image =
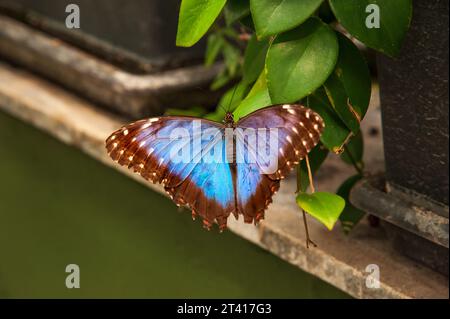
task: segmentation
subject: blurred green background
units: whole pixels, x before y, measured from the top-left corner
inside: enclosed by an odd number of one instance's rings
[[[80,298],[251,298],[347,298],[346,294],[285,262],[228,231],[222,234],[215,231],[207,232],[202,229],[200,221],[193,222],[186,211],[180,213],[172,202],[138,183],[99,163],[78,151],[27,125],[0,112],[0,298]],[[81,289],[67,289],[65,285],[65,266],[72,263],[79,265],[81,272]]]

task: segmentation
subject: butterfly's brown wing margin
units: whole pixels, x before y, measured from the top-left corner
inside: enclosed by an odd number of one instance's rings
[[[215,200],[207,199],[202,188],[198,187],[189,177],[195,165],[187,165],[177,171],[166,162],[161,155],[170,145],[169,136],[160,134],[164,128],[169,133],[172,128],[187,127],[195,120],[200,120],[203,126],[216,128],[222,132],[224,125],[207,120],[185,116],[169,116],[138,121],[125,126],[113,133],[106,141],[107,150],[112,159],[121,165],[126,166],[146,179],[154,183],[162,183],[167,193],[178,206],[188,206],[192,211],[193,217],[199,215],[203,220],[204,225],[207,229],[216,221],[221,229],[225,228],[228,216],[235,210],[234,198],[231,205],[222,206]],[[193,154],[194,158],[202,154]],[[211,168],[212,174],[215,170]],[[232,191],[234,196],[234,188]]]
[[[325,126],[323,120],[317,113],[310,109],[297,104],[287,104],[283,105],[270,106],[256,111],[238,121],[236,125],[237,128],[251,128],[255,129],[262,128],[278,128],[278,168],[273,174],[260,174],[260,181],[255,185],[254,194],[247,200],[243,200],[240,195],[239,182],[236,186],[237,202],[237,209],[239,213],[243,215],[246,222],[257,222],[264,217],[264,211],[272,201],[272,196],[279,188],[280,184],[280,180],[284,179],[294,167],[317,145],[320,140],[320,136]],[[237,136],[237,143],[243,143],[247,146],[255,151],[255,147],[248,144],[244,136]],[[251,165],[248,165],[247,171],[237,172],[237,180],[239,181],[241,174],[250,174]],[[257,158],[254,159],[257,165],[261,166]]]

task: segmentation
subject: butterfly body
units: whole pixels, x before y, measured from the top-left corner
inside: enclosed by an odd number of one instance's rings
[[[215,221],[222,231],[226,226],[230,213],[237,217],[242,214],[246,223],[256,223],[264,218],[264,212],[272,200],[272,196],[279,188],[280,182],[292,169],[319,141],[324,124],[320,116],[313,111],[300,105],[277,105],[258,110],[236,122],[231,113],[227,113],[222,124],[199,118],[183,116],[171,116],[147,119],[126,125],[112,134],[106,141],[106,148],[112,159],[134,171],[153,183],[162,183],[167,193],[178,206],[186,206],[192,209],[192,217],[200,216],[203,220],[204,227],[209,229]]]

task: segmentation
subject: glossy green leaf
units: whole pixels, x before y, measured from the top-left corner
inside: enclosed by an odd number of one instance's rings
[[[356,165],[361,171],[364,167],[363,162],[364,144],[363,137],[360,130],[356,135],[352,137],[344,148],[344,152],[340,155],[342,160],[348,164],[352,165]]]
[[[338,20],[348,32],[365,44],[370,47],[391,56],[397,55],[400,51],[402,42],[405,36],[410,24],[412,16],[412,0],[360,0],[356,1],[342,0],[330,0],[330,4],[333,11]],[[377,26],[377,11],[379,11],[378,18],[379,23]]]
[[[214,91],[219,89],[223,87],[231,81],[233,77],[231,76],[226,68],[224,68],[216,77],[210,86],[210,89]]]
[[[366,113],[369,106],[371,91],[371,80],[369,68],[364,58],[357,47],[344,35],[339,34],[339,57],[334,71],[325,83],[324,86],[331,104],[340,118],[354,134],[359,132],[360,122]]]
[[[227,25],[230,25],[239,20],[249,15],[250,13],[250,7],[249,0],[228,0],[224,10],[224,14]]]
[[[310,164],[311,172],[314,176],[329,154],[329,150],[324,147],[323,145],[319,144],[311,150],[308,156]],[[308,171],[306,163],[306,160],[302,160],[300,164],[297,167],[297,192],[304,192],[308,189],[309,185],[309,178]]]
[[[242,82],[240,82],[231,88],[223,95],[218,104],[218,108],[224,109],[230,111],[232,111],[236,109],[236,108],[241,102],[244,98],[248,92],[248,85]]]
[[[195,44],[208,30],[214,22],[222,10],[227,0],[182,0],[179,15],[178,29],[177,33],[176,42],[177,46],[189,47]]]
[[[217,122],[222,122],[224,118],[223,112],[219,110],[216,110],[215,112],[209,113],[204,116],[205,119],[211,120]]]
[[[266,80],[265,74],[263,71],[260,76],[246,97],[239,105],[233,113],[234,117],[236,121],[241,118],[263,107],[268,106],[272,104],[268,90]]]
[[[339,196],[335,194],[323,192],[317,192],[312,194],[302,193],[298,194],[296,200],[299,207],[318,220],[323,224],[331,231],[340,215],[344,209],[346,204],[344,199]]]
[[[325,90],[331,105],[339,117],[342,121],[353,133],[358,132],[360,127],[360,123],[359,119],[351,109],[352,107],[351,105],[345,89],[337,74],[333,73],[329,77],[324,85]]]
[[[202,117],[206,112],[205,108],[199,107],[192,107],[188,109],[182,109],[170,108],[165,111],[165,115],[172,116],[191,116]]]
[[[206,52],[205,55],[205,65],[208,66],[212,65],[216,60],[222,49],[225,41],[221,35],[214,33],[208,37]]]
[[[351,190],[356,183],[361,179],[361,175],[355,175],[346,180],[339,188],[337,192],[338,195],[345,199],[346,205],[342,213],[339,218],[345,233],[349,233],[354,226],[365,216],[365,212],[360,210],[351,204],[349,197]]]
[[[266,61],[267,82],[271,98],[274,103],[291,103],[297,101],[310,94],[324,83],[335,67],[338,55],[338,42],[335,32],[327,25],[315,18],[311,18],[299,27],[286,33],[277,36],[269,48]]]
[[[294,28],[302,23],[310,17],[319,7],[323,0],[250,0],[250,6],[253,20],[255,24],[257,34],[259,38],[277,34]]]
[[[340,119],[334,110],[329,101],[322,87],[307,98],[307,106],[316,111],[323,119],[325,123],[325,127],[321,137],[321,142],[330,150],[335,153],[339,153],[342,152],[342,146],[351,132],[349,130],[346,126]]]
[[[229,76],[233,77],[236,75],[240,65],[241,54],[238,48],[237,48],[228,42],[226,40],[223,47],[223,53],[225,64],[228,70]]]
[[[215,111],[204,116],[207,120],[208,119],[219,122],[223,121],[225,117],[226,112],[228,111],[232,112],[241,102],[247,93],[248,89],[248,85],[242,82],[240,82],[231,88],[222,96]]]
[[[243,81],[247,83],[251,83],[257,80],[259,76],[264,69],[265,60],[267,52],[269,45],[269,40],[264,40],[258,41],[255,35],[253,35],[249,42],[245,51],[244,59],[243,72]]]

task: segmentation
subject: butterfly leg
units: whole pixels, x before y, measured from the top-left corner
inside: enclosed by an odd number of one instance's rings
[[[210,223],[207,219],[203,219],[203,226],[206,230],[210,231],[211,229],[212,223]]]

